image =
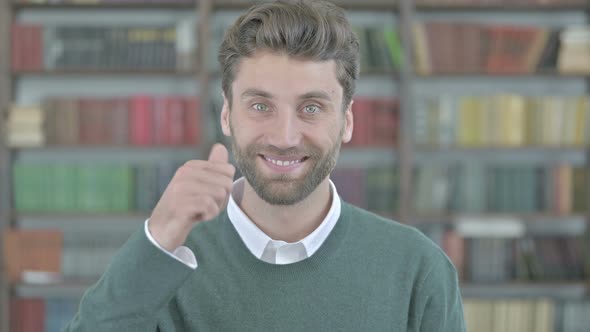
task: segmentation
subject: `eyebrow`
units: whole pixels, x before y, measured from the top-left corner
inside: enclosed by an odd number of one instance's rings
[[[249,97],[261,97],[271,99],[275,96],[265,91],[253,88],[248,88],[250,89],[246,89],[241,95],[242,100]]]
[[[261,97],[269,99],[273,99],[275,97],[272,94],[262,90],[254,88],[249,88],[244,91],[241,95],[241,100],[251,97]],[[304,94],[298,97],[299,100],[314,99],[312,98],[318,99],[322,99],[328,101],[332,101],[329,94],[320,90],[315,91],[311,91]]]
[[[329,94],[323,91],[319,90],[318,91],[314,91],[308,92],[300,96],[298,99],[302,100],[311,99],[322,99],[331,102],[332,100]]]

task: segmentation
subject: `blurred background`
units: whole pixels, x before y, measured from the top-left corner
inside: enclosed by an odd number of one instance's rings
[[[589,0],[340,0],[361,41],[361,73],[354,105],[355,125],[352,143],[344,145],[337,169],[331,176],[343,198],[349,202],[401,222],[418,227],[445,250],[459,272],[468,332],[590,332],[590,239],[588,228],[590,209],[590,4]],[[145,221],[177,167],[188,159],[205,158],[212,143],[225,140],[218,125],[221,89],[216,53],[226,27],[253,2],[245,0],[0,0],[0,261],[0,332],[57,332],[73,317],[83,291],[100,277],[116,250]]]

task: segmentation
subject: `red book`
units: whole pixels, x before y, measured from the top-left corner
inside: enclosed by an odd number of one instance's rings
[[[457,64],[456,71],[463,73],[479,73],[483,72],[481,61],[481,43],[482,37],[480,34],[481,26],[471,23],[459,23],[457,27],[457,35],[459,36],[456,49],[463,51],[463,58]]]
[[[31,56],[30,70],[37,71],[42,71],[44,67],[43,60],[43,37],[42,39],[43,31],[43,27],[38,25],[33,25],[35,26],[31,26],[31,39],[30,58]]]
[[[19,24],[13,23],[11,30],[11,66],[13,71],[20,71],[23,69],[22,56],[22,47],[23,27]]]
[[[465,256],[465,245],[463,237],[454,231],[448,231],[444,233],[442,247],[445,252],[451,260],[455,267],[458,273],[459,279],[463,280],[464,276]]]
[[[79,101],[80,120],[79,127],[79,142],[82,144],[104,144],[106,139],[105,126],[105,115],[102,100],[94,98],[81,98]]]
[[[397,100],[391,99],[378,99],[374,101],[373,115],[370,119],[371,121],[369,128],[370,128],[369,145],[374,146],[379,146],[383,147],[388,146],[393,146],[397,141],[398,132],[397,127],[398,105]]]
[[[529,65],[529,62],[536,62],[529,59],[532,57],[538,57],[546,39],[546,33],[542,28],[528,27],[500,26],[490,27],[489,33],[491,38],[490,51],[488,55],[486,66],[489,73],[527,73],[534,69],[534,66]]]
[[[129,139],[132,144],[137,145],[151,145],[153,142],[153,134],[154,129],[153,124],[153,97],[143,95],[139,95],[131,98],[130,122],[131,130]]]
[[[189,97],[184,99],[185,124],[183,134],[184,132],[184,144],[189,145],[195,145],[200,143],[201,139],[201,132],[200,128],[201,126],[201,122],[199,100],[197,97]]]
[[[352,106],[353,118],[353,134],[349,146],[353,147],[364,146],[368,145],[369,125],[371,121],[370,119],[373,115],[372,110],[374,106],[373,103],[373,99],[366,97],[358,97],[354,98],[354,102]]]
[[[155,97],[153,100],[153,114],[154,118],[153,127],[154,128],[153,135],[153,144],[159,145],[163,145],[167,144],[168,138],[168,134],[169,126],[167,123],[168,120],[167,117],[166,99],[163,97]]]
[[[24,317],[23,328],[25,332],[40,332],[45,331],[45,304],[44,300],[36,298],[28,298],[24,299],[25,305],[25,313]]]
[[[23,309],[24,303],[22,298],[10,298],[10,332],[23,332],[23,315],[24,310]]]
[[[22,69],[26,71],[31,71],[31,65],[32,59],[31,54],[32,38],[32,27],[29,25],[22,25],[22,33],[20,37],[21,41],[21,59]]]
[[[432,63],[432,73],[452,73],[455,66],[455,62],[454,58],[460,50],[454,49],[455,29],[452,22],[430,22],[425,24],[425,28],[428,42],[428,46]]]
[[[11,314],[10,327],[10,332],[41,332],[45,331],[45,314],[46,316],[45,302],[43,299],[35,298],[12,298],[10,301],[10,310]]]
[[[184,140],[185,109],[184,97],[172,96],[166,98],[166,132],[167,136],[166,143],[172,145],[182,145]]]

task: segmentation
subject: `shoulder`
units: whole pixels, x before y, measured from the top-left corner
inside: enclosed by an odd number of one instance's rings
[[[428,266],[431,268],[436,266],[440,267],[452,265],[443,250],[429,238],[416,228],[375,214],[344,202],[342,212],[349,214],[352,231],[351,234],[356,241],[361,247],[365,247],[373,252],[379,252],[388,257],[398,262],[401,260],[411,262],[413,266]]]

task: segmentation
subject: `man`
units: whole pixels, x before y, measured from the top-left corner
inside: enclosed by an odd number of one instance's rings
[[[100,281],[85,293],[78,313],[65,331],[450,331],[465,331],[455,269],[443,252],[417,230],[379,217],[341,201],[328,176],[335,166],[341,144],[349,141],[353,132],[352,98],[359,69],[359,47],[342,10],[324,1],[268,2],[255,6],[237,20],[225,36],[219,53],[224,101],[221,117],[222,132],[231,139],[234,158],[244,177],[233,182],[235,167],[228,163],[228,151],[220,143],[213,147],[208,160],[189,161],[178,170],[142,230],[133,235],[114,258],[111,265]]]

